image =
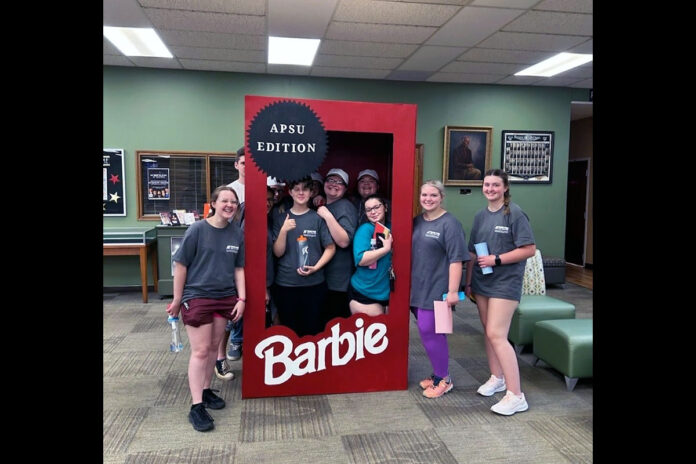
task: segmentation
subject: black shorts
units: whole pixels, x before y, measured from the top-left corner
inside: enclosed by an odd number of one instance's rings
[[[374,304],[376,303],[386,307],[389,303],[389,300],[376,300],[366,296],[354,289],[350,283],[347,292],[349,300],[354,300],[362,304]]]

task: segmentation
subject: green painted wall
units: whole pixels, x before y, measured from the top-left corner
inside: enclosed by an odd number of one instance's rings
[[[135,166],[135,150],[235,151],[243,144],[244,114],[244,95],[251,95],[414,104],[418,105],[417,142],[425,144],[423,179],[441,179],[442,173],[444,126],[493,126],[492,167],[500,167],[501,130],[547,130],[555,132],[552,185],[511,185],[512,200],[520,205],[530,217],[538,246],[545,255],[563,257],[564,249],[566,190],[570,123],[570,101],[587,101],[589,90],[569,88],[377,81],[373,80],[322,78],[120,67],[105,66],[103,70],[103,147],[125,149],[127,217],[104,217],[105,227],[123,227],[156,224],[151,221],[137,221]],[[470,195],[459,195],[459,187],[448,187],[444,207],[460,219],[468,236],[474,213],[487,204],[479,187],[473,187]],[[140,286],[137,257],[106,257],[104,261],[104,286]]]

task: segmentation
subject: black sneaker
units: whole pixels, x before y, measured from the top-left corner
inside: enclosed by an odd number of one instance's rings
[[[204,403],[197,403],[199,404],[192,405],[189,414],[189,420],[195,430],[203,432],[210,430],[214,428],[213,419],[207,412],[205,408]]]
[[[220,409],[224,408],[226,404],[224,400],[220,397],[215,394],[210,388],[203,390],[202,395],[202,401],[203,405],[207,408],[214,409]],[[217,392],[218,390],[214,390]]]

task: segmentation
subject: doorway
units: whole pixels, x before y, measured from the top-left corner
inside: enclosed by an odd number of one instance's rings
[[[565,262],[585,267],[586,232],[587,216],[587,206],[589,179],[589,159],[569,160],[568,177],[565,244]]]

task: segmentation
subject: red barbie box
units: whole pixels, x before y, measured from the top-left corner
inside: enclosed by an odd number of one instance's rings
[[[246,196],[245,222],[247,303],[244,318],[242,398],[399,390],[407,389],[412,210],[413,206],[416,120],[416,105],[301,99],[259,96],[245,96]],[[393,265],[396,276],[394,290],[391,294],[388,314],[374,317],[359,314],[331,320],[320,334],[299,338],[290,328],[280,325],[265,328],[265,281],[267,224],[266,211],[266,175],[288,180],[298,179],[317,171],[324,176],[330,168],[341,168],[349,174],[348,194],[354,193],[359,171],[373,168],[379,175],[380,192],[391,200],[391,229],[393,236]]]

